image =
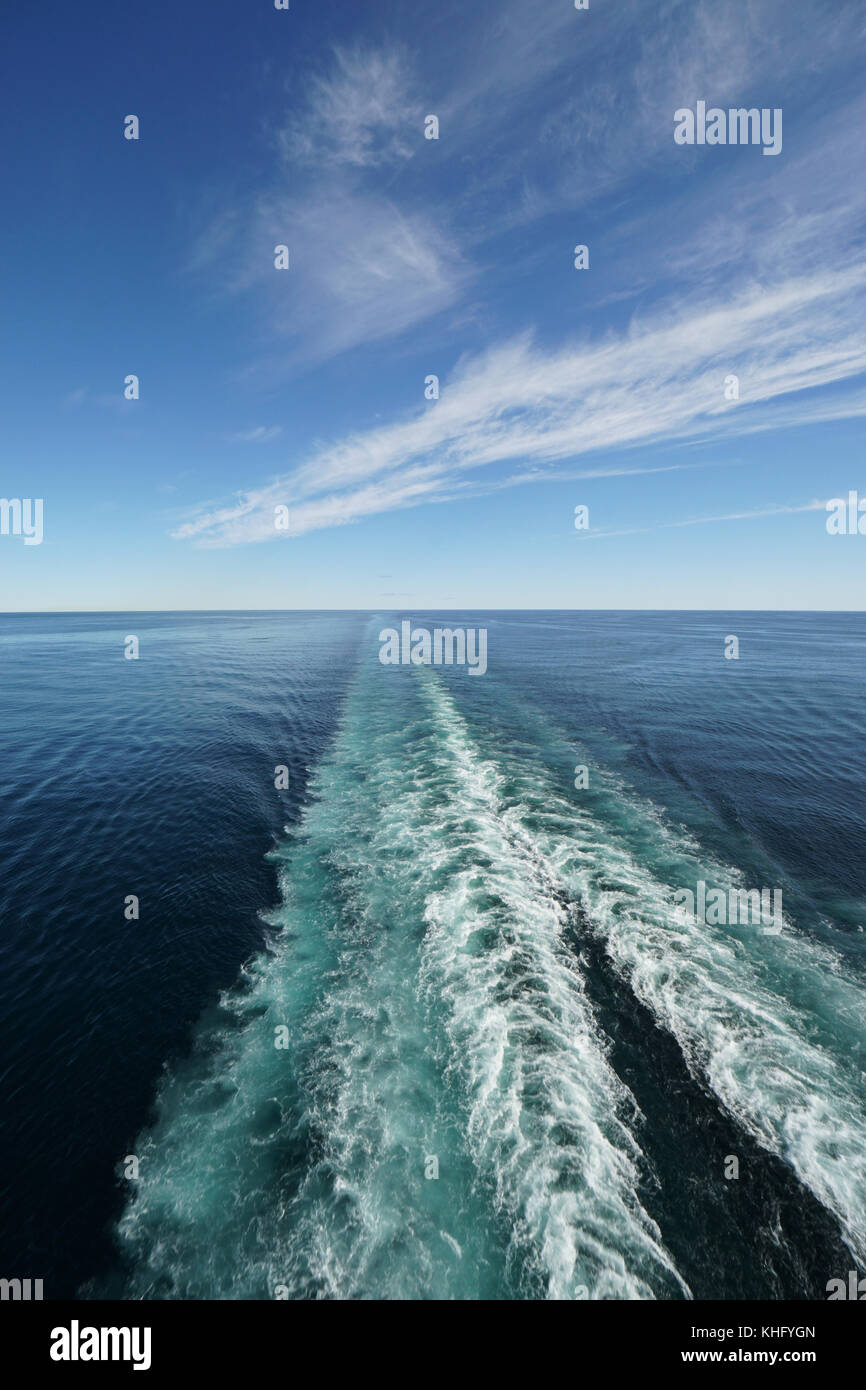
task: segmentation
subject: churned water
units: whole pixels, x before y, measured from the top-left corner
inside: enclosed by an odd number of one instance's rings
[[[825,1298],[826,1281],[866,1262],[866,866],[864,862],[866,617],[846,614],[557,613],[415,614],[417,623],[487,628],[488,672],[380,664],[378,631],[407,614],[183,614],[0,619],[4,669],[4,952],[5,1260],[46,1278],[46,1290],[143,1298]],[[782,931],[695,919],[674,896],[702,881],[724,890],[773,888],[783,896]],[[123,660],[125,634],[141,636],[141,660]],[[724,660],[725,635],[740,636],[740,660]],[[140,896],[140,920],[123,918],[128,893]],[[276,766],[289,768],[290,789],[274,789]],[[129,1155],[138,1158],[138,1180],[123,1177]]]

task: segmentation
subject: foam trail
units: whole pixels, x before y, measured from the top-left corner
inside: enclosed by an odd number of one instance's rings
[[[866,1263],[866,1127],[861,1066],[866,1004],[862,981],[844,978],[841,962],[831,949],[799,933],[789,921],[781,936],[763,936],[753,928],[696,924],[674,905],[674,890],[702,879],[727,890],[744,886],[736,869],[708,859],[684,832],[669,830],[655,808],[633,796],[612,776],[594,768],[594,791],[567,799],[546,766],[502,753],[498,762],[509,791],[502,819],[528,838],[554,883],[582,908],[590,928],[603,942],[620,975],[678,1042],[691,1072],[708,1083],[726,1109],[760,1145],[782,1158],[837,1220],[854,1257]],[[543,746],[547,764],[572,766],[575,751],[533,715],[533,739]]]
[[[299,833],[279,851],[285,905],[274,916],[280,932],[199,1033],[193,1057],[165,1078],[154,1128],[137,1144],[143,1178],[118,1231],[131,1262],[130,1291],[137,1297],[323,1297],[356,1298],[602,1297],[643,1298],[689,1294],[638,1197],[644,1165],[635,1135],[641,1117],[611,1066],[574,961],[561,940],[567,914],[543,858],[515,820],[509,824],[501,779],[492,761],[481,757],[454,705],[426,673],[384,670],[376,664],[359,671],[335,746],[314,779],[315,797]],[[275,1027],[287,1029],[288,1048],[274,1048]],[[438,1163],[438,1179],[425,1171],[431,1157]]]
[[[568,918],[558,886],[532,841],[507,819],[502,780],[494,765],[479,755],[452,699],[432,681],[425,687],[434,722],[431,777],[446,796],[437,821],[428,815],[429,836],[441,842],[437,874],[427,898],[423,976],[427,990],[447,1005],[448,1064],[466,1091],[469,1108],[468,1137],[474,1160],[493,1180],[498,1200],[535,1254],[547,1295],[556,1298],[648,1298],[661,1290],[681,1297],[688,1292],[637,1196],[642,1155],[625,1119],[635,1105],[610,1065],[574,959],[561,940]]]
[[[194,1057],[165,1081],[156,1126],[140,1145],[142,1182],[120,1225],[120,1235],[133,1262],[132,1290],[141,1296],[204,1297],[434,1298],[487,1296],[495,1263],[488,1222],[477,1219],[474,1170],[465,1155],[452,1103],[431,1063],[416,987],[421,920],[401,908],[401,879],[410,867],[405,828],[396,807],[393,769],[399,757],[403,724],[400,710],[378,711],[361,686],[331,756],[316,777],[316,796],[300,834],[280,852],[285,906],[274,916],[281,932],[248,972],[247,987],[227,995],[217,1019],[201,1028]],[[440,1182],[425,1179],[425,1161],[433,1153],[442,1167]],[[274,1048],[276,1027],[287,1029],[287,1048]]]

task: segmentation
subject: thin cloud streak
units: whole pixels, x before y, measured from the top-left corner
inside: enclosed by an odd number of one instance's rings
[[[282,426],[258,426],[246,431],[237,432],[231,438],[232,443],[268,443],[277,438],[282,432]]]
[[[826,500],[815,499],[808,503],[796,505],[781,504],[735,513],[685,519],[663,523],[654,526],[620,530],[600,531],[589,531],[578,533],[581,540],[605,539],[636,534],[647,534],[656,530],[691,526],[696,525],[757,519],[826,510],[828,504]]]
[[[292,515],[291,533],[297,535],[423,502],[445,501],[472,487],[492,491],[503,485],[502,476],[467,477],[520,461],[524,478],[532,465],[547,468],[586,454],[689,439],[736,435],[761,429],[780,401],[816,388],[839,387],[866,371],[866,268],[854,265],[768,286],[756,284],[725,301],[659,313],[598,342],[541,350],[528,334],[460,365],[439,400],[409,418],[326,445],[292,472],[261,489],[243,494],[234,505],[203,511],[178,527],[174,537],[210,544],[231,545],[274,538],[273,506],[289,505]],[[837,389],[830,398],[800,400],[792,424],[862,414],[863,396]],[[725,383],[736,374],[741,398],[726,400]]]

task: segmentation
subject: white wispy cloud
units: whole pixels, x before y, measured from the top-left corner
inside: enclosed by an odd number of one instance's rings
[[[626,0],[603,30],[586,16],[535,0],[503,0],[494,31],[461,8],[459,55],[448,56],[456,10],[437,11],[437,34],[411,52],[398,44],[333,50],[278,132],[279,174],[246,210],[219,218],[203,239],[198,261],[210,266],[233,246],[240,264],[234,286],[260,290],[270,343],[252,376],[314,364],[362,344],[376,344],[469,311],[465,291],[482,277],[468,252],[507,227],[620,193],[628,178],[660,173],[658,200],[633,199],[641,221],[613,214],[604,235],[608,274],[603,303],[618,303],[648,287],[669,297],[667,308],[643,311],[619,332],[544,348],[528,332],[460,362],[436,402],[375,429],[352,433],[295,460],[282,476],[223,505],[204,505],[173,533],[202,545],[228,545],[275,538],[273,507],[288,504],[295,536],[376,514],[564,476],[597,477],[630,470],[608,465],[574,472],[582,456],[657,444],[730,437],[866,414],[864,319],[866,282],[849,253],[863,227],[864,200],[851,178],[866,104],[857,93],[826,101],[794,137],[786,115],[785,156],[777,161],[715,158],[721,152],[677,149],[673,143],[673,111],[701,97],[724,104],[774,104],[775,83],[785,80],[807,100],[814,67],[827,72],[865,37],[854,6],[844,4],[829,22],[801,33],[787,0],[757,0],[735,17],[709,0],[658,0],[653,25],[634,24],[644,5]],[[440,113],[450,169],[447,198],[435,197],[421,129],[426,109]],[[551,253],[548,237],[538,237],[513,261],[510,305]],[[275,274],[270,249],[283,241],[291,246],[292,271]],[[725,400],[722,382],[732,372],[740,379],[740,401]],[[681,179],[703,159],[701,179]]]
[[[256,194],[210,217],[191,251],[187,268],[219,282],[228,293],[249,295],[261,318],[263,336],[281,347],[278,361],[271,351],[247,366],[246,376],[263,379],[326,360],[359,345],[393,338],[453,307],[475,275],[444,205],[430,198],[428,184],[397,195],[391,181],[419,150],[430,146],[423,138],[425,111],[409,51],[398,44],[331,50],[320,69],[308,76],[305,94],[274,136],[274,165],[271,178]],[[288,245],[292,267],[283,273],[274,270],[274,247]]]
[[[485,485],[478,476],[489,469],[488,489],[503,485],[493,468],[520,465],[515,482],[531,467],[547,467],[588,454],[689,438],[730,435],[762,428],[763,411],[795,393],[846,383],[866,371],[866,267],[850,266],[772,285],[755,284],[723,301],[659,312],[600,340],[543,350],[528,335],[460,364],[438,401],[390,425],[349,436],[323,448],[266,487],[246,493],[233,505],[203,512],[179,525],[174,535],[207,544],[228,545],[272,538],[274,505],[290,505],[294,535],[353,521],[365,516],[425,502],[444,501]],[[863,397],[840,390],[800,401],[795,422],[860,414]],[[723,383],[733,373],[740,379],[740,400],[726,400]]]
[[[404,47],[397,45],[387,48],[363,47],[335,48],[330,69],[312,75],[302,109],[290,117],[278,135],[286,159],[308,163],[319,169],[326,164],[341,164],[363,169],[410,157],[417,144],[419,106],[411,56]]]
[[[231,436],[231,442],[244,444],[249,443],[270,443],[282,433],[282,426],[258,426],[248,430],[237,432]]]
[[[827,504],[826,500],[814,499],[806,504],[779,504],[718,515],[695,517],[659,523],[650,527],[602,530],[593,529],[575,533],[581,541],[612,538],[640,534],[648,534],[654,530],[738,521],[759,519],[826,510]]]
[[[427,210],[403,210],[387,198],[328,183],[308,192],[304,197],[263,200],[258,212],[256,244],[260,249],[283,243],[291,245],[292,269],[280,276],[260,254],[258,283],[267,287],[268,309],[272,330],[302,353],[305,366],[356,346],[391,338],[455,304],[472,273],[449,234]]]
[[[484,147],[490,154],[482,179],[474,179],[464,209],[471,221],[473,204],[487,210],[490,195],[509,193],[502,215],[514,226],[572,206],[583,215],[599,200],[619,195],[632,178],[655,177],[664,203],[677,175],[701,167],[708,151],[673,145],[674,111],[703,97],[712,105],[776,105],[781,88],[797,101],[784,120],[809,107],[816,73],[827,74],[865,48],[861,7],[842,0],[817,24],[804,24],[789,0],[752,0],[744,6],[721,6],[714,0],[655,0],[649,24],[644,0],[625,0],[606,11],[603,26],[563,5],[519,0],[502,7],[503,23],[497,28],[494,65],[471,54],[446,103],[449,137],[460,150]],[[831,142],[857,135],[862,123],[837,117],[834,99],[809,112],[813,125],[828,113],[836,123]],[[736,231],[740,200],[727,201],[716,193],[715,212]],[[735,240],[715,227],[711,242],[725,254]],[[773,221],[775,198],[763,202],[762,221]],[[790,131],[798,147],[820,142]],[[714,180],[725,177],[722,161],[715,161]],[[759,194],[747,193],[747,201],[762,198],[767,186],[761,182]],[[666,221],[663,242],[667,247],[672,222]],[[483,225],[466,243],[485,237]]]
[[[864,111],[855,97],[845,112],[832,100],[815,110],[810,129],[793,133],[786,110],[785,158],[774,162],[772,189],[747,157],[728,162],[716,152],[673,145],[673,111],[701,97],[722,104],[773,104],[781,83],[807,107],[814,75],[864,48],[860,8],[843,0],[819,24],[803,25],[787,0],[754,0],[737,12],[712,0],[657,0],[648,25],[643,0],[622,0],[601,25],[596,16],[544,0],[501,0],[494,25],[464,5],[444,3],[425,19],[424,42],[407,24],[404,39],[332,48],[292,93],[291,111],[276,122],[273,176],[247,204],[216,212],[200,236],[189,263],[240,291],[252,292],[271,347],[247,368],[250,380],[268,381],[368,343],[384,342],[456,311],[483,275],[481,248],[508,229],[572,207],[582,215],[648,172],[659,179],[660,208],[636,201],[648,223],[636,229],[618,214],[605,231],[608,265],[618,252],[629,273],[608,291],[611,299],[657,284],[673,270],[681,286],[745,270],[765,276],[785,262],[828,264],[829,245],[862,215],[862,199],[851,187]],[[512,267],[515,287],[551,254],[540,237]],[[442,118],[442,142],[435,148],[423,139],[423,118],[430,110]],[[293,270],[279,276],[272,269],[272,247],[284,243],[292,248]],[[679,179],[716,158],[705,185]],[[678,244],[675,259],[668,254],[672,227]],[[445,190],[435,179],[447,167]]]
[[[827,505],[826,500],[814,499],[808,503],[795,505],[779,504],[726,514],[683,519],[668,524],[679,527],[720,522],[761,519],[773,516],[825,510]]]

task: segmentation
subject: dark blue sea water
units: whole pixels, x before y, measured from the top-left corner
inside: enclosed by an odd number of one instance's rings
[[[176,1298],[826,1298],[826,1283],[866,1261],[866,740],[866,614],[721,613],[235,613],[12,615],[0,618],[2,1151],[1,1274],[44,1279],[46,1294]],[[489,670],[381,665],[378,632],[405,617],[419,624],[487,628]],[[724,890],[772,888],[783,894],[783,931],[690,918],[673,895],[702,881]],[[128,635],[140,638],[140,660],[123,658]],[[723,656],[729,634],[740,637],[739,660]],[[128,895],[139,898],[139,919],[124,916]],[[289,769],[289,788],[275,788],[276,767]]]

